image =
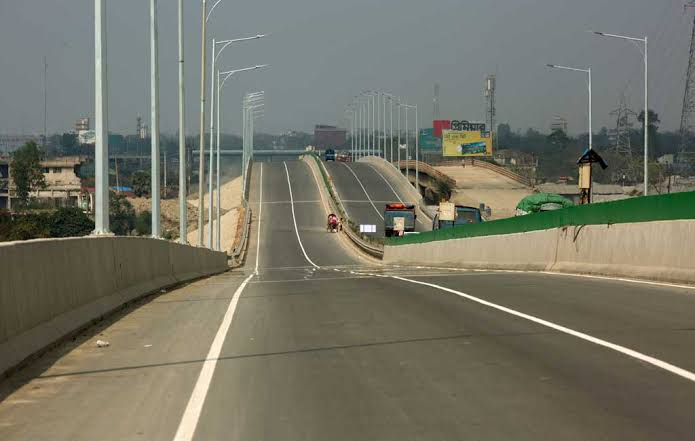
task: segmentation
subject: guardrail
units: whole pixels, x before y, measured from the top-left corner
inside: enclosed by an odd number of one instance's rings
[[[486,161],[478,160],[471,158],[466,158],[459,161],[442,161],[436,164],[436,166],[471,166],[483,168],[490,170],[507,177],[521,184],[530,187],[535,186],[531,179],[505,168]]]
[[[231,256],[236,265],[241,265],[244,261],[251,224],[252,218],[252,211],[248,203],[248,200],[250,188],[250,180],[252,164],[254,162],[250,161],[248,163],[246,176],[244,178],[244,184],[243,186],[244,190],[242,196],[242,206],[245,213],[243,222],[240,226],[242,230],[240,239],[232,251],[232,255]]]
[[[350,220],[334,188],[331,180],[323,164],[317,156],[313,154],[308,154],[315,162],[321,174],[326,188],[329,194],[329,204],[332,211],[337,213],[343,218],[348,220],[348,224],[342,228],[342,232],[360,249],[365,253],[375,258],[382,259],[384,254],[383,245],[379,245],[370,243],[359,235],[353,228],[354,224]]]
[[[426,163],[420,161],[410,160],[403,161],[397,162],[398,169],[405,169],[416,170],[416,163],[418,166],[419,172],[426,174],[438,180],[444,181],[449,183],[452,187],[456,185],[456,180],[445,174],[437,170],[433,167]]]

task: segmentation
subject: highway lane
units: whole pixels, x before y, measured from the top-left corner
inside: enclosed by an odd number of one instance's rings
[[[370,266],[345,249],[335,235],[325,232],[319,193],[309,167],[300,162],[254,165],[250,197],[255,220],[245,269],[206,280],[156,299],[171,303],[141,306],[113,323],[111,352],[96,352],[90,345],[67,348],[45,366],[68,375],[34,380],[0,407],[0,439],[54,439],[171,439],[183,424],[190,429],[190,439],[272,440],[441,439],[683,440],[692,438],[692,408],[695,403],[695,383],[644,362],[549,327],[416,282],[438,284],[626,346],[688,369],[693,369],[694,290],[554,275]],[[157,352],[144,361],[136,344],[152,337]],[[222,330],[220,351],[213,359],[206,355]],[[204,395],[197,395],[204,372],[211,373]],[[193,396],[200,400],[197,414],[188,412]],[[222,317],[234,305],[228,329]],[[249,283],[240,291],[241,279]],[[95,372],[80,372],[91,366]]]
[[[397,193],[395,187],[388,182],[388,178],[378,173],[370,164],[358,162],[354,163],[332,162],[324,162],[328,173],[332,176],[335,188],[344,205],[349,216],[357,224],[373,224],[377,226],[377,236],[383,236],[383,213],[385,204],[405,201],[403,197]],[[416,231],[428,231],[427,219],[418,218],[416,225]]]

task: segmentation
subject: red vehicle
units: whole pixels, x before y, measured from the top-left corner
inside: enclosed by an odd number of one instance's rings
[[[338,217],[334,214],[332,213],[328,215],[327,222],[327,231],[332,232],[338,232],[339,226],[339,222]]]

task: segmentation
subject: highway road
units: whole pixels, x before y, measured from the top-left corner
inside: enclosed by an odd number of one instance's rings
[[[361,162],[350,163],[342,162],[324,162],[328,173],[332,178],[337,192],[343,203],[349,217],[357,224],[372,224],[377,226],[376,236],[384,237],[383,214],[385,203],[404,202],[408,198],[399,193],[396,185],[389,182],[387,178],[370,164]],[[431,229],[430,221],[419,216],[416,225],[416,231],[426,231]]]
[[[34,439],[69,440],[414,440],[692,440],[695,396],[695,289],[606,279],[547,274],[379,266],[358,256],[324,228],[325,209],[311,168],[301,162],[255,164],[251,192],[254,224],[246,266],[228,273],[205,279],[139,303],[53,350],[0,384],[0,439],[7,441]],[[382,187],[371,181],[364,185],[372,198],[386,198]],[[344,164],[329,165],[336,181],[347,176],[336,177]],[[95,348],[96,338],[110,341],[109,348]]]

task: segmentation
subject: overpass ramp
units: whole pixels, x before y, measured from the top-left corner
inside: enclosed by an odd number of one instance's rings
[[[523,198],[533,193],[531,187],[512,178],[501,174],[494,170],[466,163],[466,165],[451,165],[434,167],[439,171],[456,180],[456,185],[452,198],[454,203],[478,207],[482,203],[491,208],[491,219],[496,219],[514,216],[516,205]]]

